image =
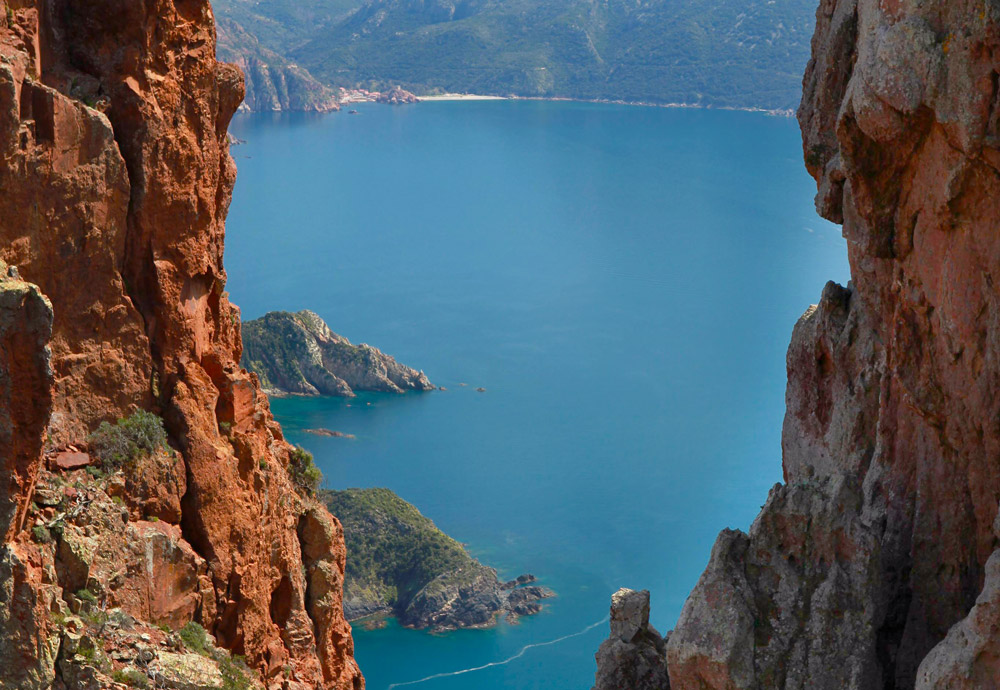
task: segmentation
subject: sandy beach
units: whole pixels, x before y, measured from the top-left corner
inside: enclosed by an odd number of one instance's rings
[[[505,97],[485,95],[467,94],[439,94],[441,95],[423,96],[418,97],[420,101],[471,101],[494,100],[509,100]]]

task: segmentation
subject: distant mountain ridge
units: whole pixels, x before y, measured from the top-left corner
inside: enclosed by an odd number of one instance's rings
[[[792,109],[797,106],[816,10],[816,0],[637,0],[366,0],[309,0],[295,5],[288,0],[221,0],[215,4],[222,19],[235,22],[258,39],[261,46],[293,64],[326,85],[380,89],[397,85],[421,95],[445,92],[483,93],[492,95],[696,105],[739,108]]]

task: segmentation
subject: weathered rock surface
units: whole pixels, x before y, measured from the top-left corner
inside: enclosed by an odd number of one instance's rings
[[[556,595],[551,590],[535,585],[536,576],[527,574],[505,583],[498,581],[496,570],[480,563],[469,555],[462,545],[442,532],[415,508],[387,488],[320,491],[320,498],[331,512],[342,521],[348,552],[344,590],[344,610],[349,621],[376,614],[393,614],[403,626],[441,631],[469,627],[489,627],[503,614],[513,622],[518,616],[538,613],[542,607],[539,601]]]
[[[36,286],[19,280],[16,269],[10,269],[0,260],[0,461],[0,534],[6,543],[23,526],[24,516],[39,469],[43,435],[49,416],[52,377],[49,346],[53,318],[51,305]]]
[[[305,310],[296,313],[271,312],[260,318],[243,324],[243,365],[258,376],[265,391],[271,394],[353,396],[355,390],[402,393],[408,390],[428,391],[436,389],[423,373],[400,364],[393,358],[366,344],[352,345],[347,339],[332,332],[324,321],[315,313]]]
[[[24,331],[13,354],[5,380],[24,382],[2,406],[17,418],[11,443],[20,449],[2,460],[6,510],[15,526],[30,500],[45,437],[50,451],[80,447],[98,422],[124,417],[139,407],[162,415],[176,455],[146,467],[148,475],[129,477],[119,486],[123,506],[95,522],[67,528],[48,562],[24,531],[6,536],[0,560],[0,591],[14,607],[0,607],[0,652],[15,662],[0,664],[0,686],[50,687],[59,667],[50,652],[54,612],[77,599],[63,582],[95,584],[108,574],[109,589],[139,615],[176,622],[194,615],[228,649],[244,656],[270,687],[283,687],[291,677],[299,687],[358,688],[364,684],[354,659],[350,630],[339,609],[344,546],[336,529],[317,533],[308,548],[326,553],[325,597],[309,595],[298,523],[316,504],[296,492],[284,471],[290,451],[253,376],[240,369],[240,312],[227,299],[223,266],[224,224],[235,175],[225,130],[244,93],[239,69],[216,62],[214,20],[208,0],[0,1],[0,259],[13,264],[52,301],[51,358],[45,356],[42,330]],[[169,601],[140,584],[128,598],[102,564],[139,554],[152,558],[152,570]],[[129,519],[122,543],[109,542],[111,525]],[[24,305],[42,304],[29,294]]]
[[[1000,5],[967,1],[822,0],[800,114],[807,168],[818,182],[817,208],[826,218],[843,224],[852,272],[851,286],[828,285],[818,306],[810,309],[796,325],[788,355],[787,409],[782,441],[785,484],[775,487],[748,534],[724,531],[667,644],[670,687],[686,689],[983,688],[997,685],[997,536],[993,530],[1000,494],[1000,297],[995,274],[1000,262],[1000,106],[996,55],[1000,44]]]
[[[612,596],[610,615],[611,636],[601,646],[596,655],[598,669],[594,687],[598,689],[663,690],[669,687],[665,654],[666,642],[649,623],[650,599],[648,590],[636,591],[622,588]]]

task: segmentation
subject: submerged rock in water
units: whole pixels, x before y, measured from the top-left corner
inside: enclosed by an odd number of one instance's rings
[[[393,358],[366,344],[353,345],[345,338],[332,332],[326,323],[315,313],[306,310],[295,313],[285,312],[271,312],[258,319],[243,323],[243,366],[257,375],[264,390],[270,394],[324,395],[351,397],[356,390],[402,393],[408,390],[428,391],[436,388],[422,372],[400,364]]]

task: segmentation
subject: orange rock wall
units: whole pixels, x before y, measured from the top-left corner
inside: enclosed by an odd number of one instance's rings
[[[276,688],[290,672],[296,687],[362,688],[364,682],[354,660],[350,629],[339,610],[345,550],[339,524],[327,514],[330,529],[310,532],[308,564],[304,560],[299,524],[317,505],[295,493],[284,472],[289,450],[254,379],[238,367],[241,351],[239,310],[229,303],[223,266],[224,224],[236,173],[226,141],[228,123],[244,95],[240,70],[216,61],[214,18],[206,0],[0,0],[0,255],[50,298],[54,314],[51,345],[54,386],[46,439],[50,447],[82,442],[98,423],[144,407],[163,415],[172,444],[181,452],[184,476],[157,487],[129,484],[125,491],[157,492],[127,501],[166,519],[178,520],[183,539],[206,564],[215,599],[211,617],[202,621],[222,645],[245,657]],[[324,597],[312,595],[305,568],[314,571],[322,564]]]

